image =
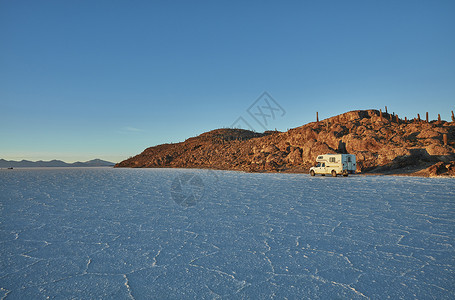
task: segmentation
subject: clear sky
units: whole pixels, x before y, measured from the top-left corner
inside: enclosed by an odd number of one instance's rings
[[[163,143],[178,142],[212,129],[231,126],[240,117],[256,131],[265,130],[248,113],[248,108],[266,91],[273,99],[266,100],[273,106],[283,108],[264,127],[271,129],[285,130],[314,121],[317,110],[321,119],[352,110],[388,107],[389,111],[410,118],[428,111],[434,120],[439,112],[443,119],[450,120],[450,111],[455,109],[455,1],[231,1],[45,1],[14,1],[0,0],[0,158],[40,160],[59,159],[69,162],[99,158],[117,162],[139,153],[147,147]]]

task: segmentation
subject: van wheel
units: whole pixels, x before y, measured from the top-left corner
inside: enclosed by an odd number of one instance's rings
[[[332,173],[332,177],[337,177],[337,174],[335,170],[332,170],[331,175]]]
[[[311,170],[310,173],[311,176],[315,176],[315,174],[314,170]]]
[[[347,170],[344,170],[342,175],[345,177],[347,177],[349,173],[348,172]]]

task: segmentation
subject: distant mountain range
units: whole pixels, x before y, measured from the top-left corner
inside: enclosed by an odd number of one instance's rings
[[[38,161],[30,161],[26,160],[16,161],[8,161],[0,158],[0,168],[31,167],[99,167],[110,166],[110,167],[115,165],[115,163],[98,159],[95,159],[84,162],[67,163],[63,161],[59,160],[43,161],[42,160]]]

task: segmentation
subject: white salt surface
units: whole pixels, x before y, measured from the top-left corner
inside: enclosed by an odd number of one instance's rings
[[[362,176],[338,177],[312,177],[300,174],[249,174],[225,171],[154,169],[73,168],[69,169],[28,169],[0,170],[0,299],[82,298],[156,299],[277,298],[346,298],[355,299],[416,298],[455,299],[455,249],[455,179]]]

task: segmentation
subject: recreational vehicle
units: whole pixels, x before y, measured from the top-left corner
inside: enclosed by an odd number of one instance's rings
[[[317,163],[315,167],[310,168],[310,175],[315,176],[316,174],[320,174],[324,176],[326,174],[331,174],[334,178],[338,175],[348,176],[348,174],[353,174],[356,170],[356,156],[353,154],[325,154],[323,155],[319,155],[316,160]]]

